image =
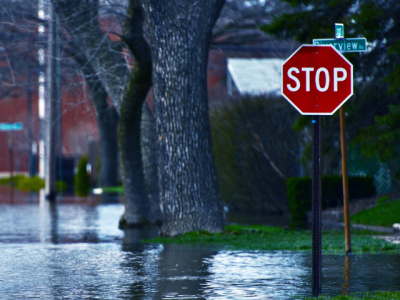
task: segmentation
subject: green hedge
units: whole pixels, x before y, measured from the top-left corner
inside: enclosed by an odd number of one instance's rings
[[[22,180],[25,180],[27,177],[24,175],[19,174],[15,174],[13,177],[13,185],[14,187],[18,187],[18,183]],[[0,178],[0,185],[10,186],[10,177],[2,177],[4,178]]]
[[[21,190],[24,191],[39,191],[45,187],[45,183],[43,179],[42,179],[38,177],[34,176],[29,178],[28,177],[22,178],[17,182],[16,187]]]
[[[45,183],[43,179],[40,178],[35,176],[31,177],[27,177],[24,175],[18,174],[14,176],[13,177],[13,186],[18,189],[24,191],[38,191],[43,188],[45,187]],[[9,186],[10,184],[10,177],[5,177],[7,178],[1,178],[0,180],[0,184],[3,185]]]
[[[292,220],[301,221],[306,220],[306,212],[312,209],[312,177],[292,177],[287,179],[286,184],[287,190],[287,194],[289,201],[289,208]],[[322,209],[337,207],[343,205],[343,196],[342,175],[330,175],[328,176],[322,176],[322,200],[321,205]],[[373,182],[373,177],[369,176],[364,177],[350,176],[349,179],[349,194],[350,200],[376,196],[376,191]]]

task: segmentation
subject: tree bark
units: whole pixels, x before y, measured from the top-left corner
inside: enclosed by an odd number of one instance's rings
[[[226,221],[218,185],[214,160],[210,127],[208,115],[207,82],[206,78],[208,51],[212,28],[223,4],[224,0],[172,0],[166,1],[140,0],[150,29],[153,65],[153,86],[155,105],[160,194],[164,216],[161,234],[165,236],[174,236],[193,230],[221,231]]]
[[[149,188],[146,184],[141,153],[142,146],[141,139],[142,109],[144,114],[146,114],[146,109],[149,110],[145,100],[152,83],[151,70],[152,72],[152,63],[150,49],[143,36],[143,17],[142,12],[137,0],[131,0],[128,12],[128,18],[125,24],[124,33],[124,39],[129,48],[136,60],[131,75],[131,80],[129,84],[121,107],[120,130],[119,142],[122,162],[123,179],[125,191],[125,212],[120,224],[120,228],[125,225],[129,227],[136,226],[141,226],[148,223],[152,224],[161,223],[162,216],[157,199],[148,196]],[[147,177],[150,181],[158,177],[153,178]],[[147,115],[152,113],[148,110]],[[150,126],[151,124],[145,123]]]

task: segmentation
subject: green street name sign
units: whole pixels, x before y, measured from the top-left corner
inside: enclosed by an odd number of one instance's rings
[[[366,38],[347,38],[345,39],[313,39],[313,45],[331,45],[339,51],[352,52],[359,52],[366,51]]]
[[[20,122],[16,122],[18,123],[0,123],[0,130],[3,131],[19,131],[23,129],[23,124]]]

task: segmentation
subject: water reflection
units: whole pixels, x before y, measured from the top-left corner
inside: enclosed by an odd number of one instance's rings
[[[197,299],[204,299],[206,291],[205,287],[207,283],[208,279],[211,274],[210,270],[211,257],[217,254],[218,252],[208,248],[195,247],[188,245],[166,244],[163,250],[160,254],[159,266],[160,278],[158,286],[158,295],[167,298],[174,298],[187,299],[191,297]]]
[[[121,199],[121,198],[120,194],[116,193],[108,192],[104,192],[99,195],[101,205],[102,204],[119,203],[120,203]]]
[[[345,262],[343,270],[344,276],[344,282],[342,288],[342,293],[343,295],[347,295],[349,294],[350,282],[350,263],[351,257],[350,255],[346,255],[345,258]]]
[[[52,201],[48,203],[50,215],[50,233],[51,243],[56,244],[62,243],[61,242],[58,231],[58,225],[59,221],[58,214],[58,206]]]
[[[123,204],[115,202],[115,198],[84,198],[76,199],[63,197],[62,203],[55,204],[45,201],[25,199],[25,205],[17,197],[13,206],[1,199],[0,211],[0,298],[26,298],[34,296],[40,299],[55,298],[82,299],[114,299],[118,298],[137,299],[258,299],[262,298],[287,299],[296,296],[311,296],[311,253],[282,251],[229,251],[219,248],[182,245],[141,243],[141,239],[157,237],[158,227],[122,231],[118,229],[118,221],[124,210]],[[352,256],[326,255],[322,257],[323,275],[323,294],[328,295],[346,294],[358,291],[395,290],[400,286],[400,255],[356,255]]]
[[[284,252],[270,252],[256,251],[250,252],[224,251],[215,256],[209,261],[211,275],[207,283],[207,288],[211,296],[228,299],[232,295],[237,295],[238,298],[251,299],[258,299],[265,296],[278,298],[283,296],[290,297],[303,294],[306,291],[311,290],[311,268],[308,268],[310,255],[302,253]]]

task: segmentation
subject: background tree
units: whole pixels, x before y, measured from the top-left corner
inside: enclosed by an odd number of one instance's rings
[[[369,44],[369,50],[365,53],[344,54],[354,64],[355,82],[355,94],[346,106],[347,120],[347,130],[350,141],[358,136],[364,127],[373,125],[375,117],[390,114],[390,105],[399,104],[397,95],[398,89],[398,73],[400,68],[398,52],[398,47],[400,39],[400,23],[397,17],[400,12],[400,4],[393,0],[374,1],[370,0],[352,1],[343,0],[337,1],[330,0],[322,1],[306,1],[292,0],[288,2],[299,11],[292,13],[285,13],[274,18],[271,24],[260,26],[264,31],[282,38],[294,38],[303,43],[311,43],[313,38],[334,38],[334,23],[344,23],[345,29],[345,37],[366,37]],[[337,118],[324,118],[324,129],[323,142],[325,153],[330,152],[338,165],[340,156],[338,122]],[[309,118],[305,117],[299,117],[296,128],[303,128],[310,125]],[[333,173],[337,167],[332,166]]]
[[[38,138],[37,134],[39,126],[39,120],[33,116],[32,109],[33,96],[38,90],[38,73],[40,68],[36,52],[31,49],[31,45],[37,45],[36,23],[33,23],[28,17],[31,11],[35,9],[35,5],[31,3],[24,3],[5,0],[0,5],[0,101],[17,98],[26,99],[27,109],[26,119],[22,133],[14,137],[14,147],[19,152],[30,154],[32,147],[32,142]],[[17,156],[17,168],[19,164],[18,162],[19,156]],[[10,120],[2,120],[2,122]]]
[[[125,194],[125,211],[120,222],[120,227],[133,226],[159,222],[161,218],[158,197],[155,173],[156,165],[153,161],[154,156],[150,151],[154,150],[151,131],[152,125],[154,130],[153,116],[148,106],[144,101],[151,85],[147,80],[146,73],[151,74],[150,64],[146,60],[143,49],[144,45],[140,38],[142,34],[142,24],[140,20],[140,11],[131,8],[126,16],[123,5],[120,7],[124,18],[121,24],[126,22],[124,31],[126,35],[123,39],[125,43],[114,43],[110,38],[110,32],[121,36],[118,26],[111,31],[106,32],[102,30],[99,18],[99,12],[104,12],[99,5],[99,1],[72,1],[55,1],[56,11],[60,14],[62,22],[70,37],[78,47],[96,73],[120,116],[120,127],[119,134],[123,183]],[[129,66],[122,52],[125,44],[129,45],[128,49],[135,55],[134,71],[130,73]],[[131,1],[131,5],[135,6],[135,1]],[[132,19],[129,15],[136,14]],[[142,129],[144,134],[139,133]],[[147,184],[145,178],[149,179]]]
[[[99,180],[99,187],[112,187],[118,185],[119,156],[118,147],[117,131],[119,116],[114,106],[110,105],[107,99],[108,95],[102,83],[98,77],[96,72],[86,58],[71,39],[65,49],[77,62],[81,69],[90,92],[90,97],[95,108],[97,122],[99,130],[100,140],[100,152],[101,166]]]
[[[38,52],[40,48],[46,48],[46,41],[39,36],[37,28],[40,23],[46,26],[48,22],[37,17],[38,6],[36,1],[10,1],[10,3],[2,2],[5,8],[1,11],[4,16],[2,24],[3,28],[0,39],[4,45],[3,50],[10,54],[4,55],[10,61],[8,71],[2,72],[3,76],[9,78],[0,86],[4,89],[2,95],[23,97],[22,93],[27,92],[28,105],[33,94],[38,92],[38,72],[44,72],[44,67],[39,65]],[[95,71],[84,56],[72,39],[61,28],[60,33],[61,55],[60,59],[61,67],[61,81],[64,89],[72,93],[78,89],[85,89],[85,83],[79,82],[83,72],[88,87],[91,92],[91,98],[95,107],[100,137],[100,155],[102,163],[102,168],[100,174],[100,185],[105,186],[116,186],[118,182],[118,172],[119,168],[117,136],[118,115],[113,106],[109,105],[106,93]],[[31,141],[25,145],[26,151],[30,151],[32,139],[38,139],[39,126],[38,121],[28,117],[27,129],[29,138],[24,140]],[[11,74],[18,79],[12,86],[5,87],[12,78]],[[85,149],[88,137],[84,136],[84,147],[78,146]],[[28,108],[28,116],[32,110]],[[87,97],[84,101],[91,101]]]
[[[262,44],[266,44],[270,45],[274,42],[271,37],[262,32],[259,28],[260,25],[269,24],[271,21],[273,15],[278,15],[284,12],[287,13],[294,10],[290,5],[284,2],[276,0],[254,0],[250,1],[242,0],[227,0],[222,9],[219,17],[213,28],[212,39],[211,45],[215,46],[226,45],[250,45],[254,46]]]

